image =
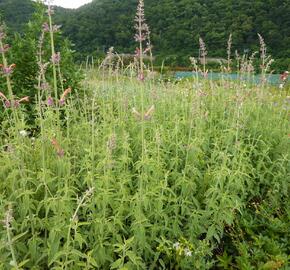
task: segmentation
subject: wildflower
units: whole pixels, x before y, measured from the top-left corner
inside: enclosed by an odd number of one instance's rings
[[[110,153],[112,153],[112,152],[116,147],[116,135],[114,134],[113,133],[107,142],[107,148]]]
[[[185,256],[190,257],[192,256],[192,253],[187,247],[184,251]]]
[[[50,30],[50,29],[49,25],[46,21],[42,26],[43,31],[45,32],[49,32]]]
[[[23,137],[27,137],[28,136],[28,132],[24,130],[22,130],[18,133]]]
[[[26,96],[18,100],[19,103],[25,102],[29,102],[29,100],[30,100],[28,96]]]
[[[144,116],[144,120],[150,120],[155,110],[155,107],[156,106],[152,105],[145,114]]]
[[[4,26],[2,25],[0,25],[0,40],[3,40],[5,37]]]
[[[13,104],[14,108],[18,108],[20,105],[19,101],[17,100],[13,102]]]
[[[52,97],[50,95],[47,100],[47,106],[53,106],[54,102]]]
[[[46,82],[42,82],[40,85],[40,89],[43,91],[47,90],[48,88],[49,90],[49,84]]]
[[[138,80],[143,81],[144,81],[145,77],[143,72],[140,72],[138,75]]]
[[[146,35],[144,34],[135,34],[134,38],[136,42],[142,42],[146,40]]]
[[[87,189],[85,193],[85,197],[89,197],[93,195],[95,189],[96,188],[92,187],[88,189]]]
[[[286,81],[289,75],[289,73],[290,72],[286,71],[285,72],[281,74],[280,78],[282,82]]]
[[[50,16],[54,14],[54,10],[52,6],[50,5],[48,5],[48,9],[47,9],[46,13]]]
[[[143,53],[144,55],[151,51],[152,50],[152,46],[147,43],[147,46]]]
[[[58,151],[57,149],[57,154],[59,157],[63,157],[65,153],[63,149],[59,149]]]
[[[61,25],[54,25],[52,26],[52,30],[54,33],[58,32],[61,27]]]
[[[132,112],[137,119],[140,120],[141,118],[141,114],[137,111],[135,107],[133,107],[132,110]]]
[[[11,106],[11,102],[9,100],[5,100],[4,104],[6,108],[10,108]]]
[[[8,100],[6,96],[1,92],[0,93],[0,97],[5,101],[7,101]]]
[[[200,53],[201,58],[202,57],[205,57],[207,55],[207,51],[206,46],[202,38],[199,38]]]
[[[51,62],[54,64],[59,64],[61,59],[60,52],[59,52],[55,53],[55,54],[51,56]]]
[[[9,76],[13,71],[13,69],[17,66],[14,64],[9,65],[11,66],[6,67],[2,65],[0,67],[2,67],[2,70],[3,74]]]
[[[0,53],[4,53],[8,51],[10,47],[10,45],[9,44],[5,44],[2,49],[1,47],[0,49]]]
[[[173,249],[174,247],[177,251],[179,249],[180,245],[180,244],[181,243],[177,242],[173,244]]]
[[[63,157],[65,153],[64,151],[60,146],[58,142],[54,137],[51,141],[51,143],[55,149],[57,154],[59,157]]]
[[[141,53],[140,54],[140,49],[138,48],[136,48],[135,52],[135,56],[138,57],[140,57]]]
[[[11,103],[5,95],[1,92],[0,93],[0,99],[1,97],[4,103],[4,105],[6,108],[10,108],[11,107]]]
[[[2,219],[2,221],[4,228],[9,229],[11,226],[11,224],[13,220],[13,210],[11,206],[11,204],[5,214],[4,219],[3,221]]]
[[[70,92],[71,94],[71,88],[67,88],[63,93],[61,97],[59,103],[61,104],[59,105],[64,105],[66,97]]]
[[[207,78],[208,76],[208,70],[208,69],[204,71],[206,72],[201,72],[201,74],[203,78]]]

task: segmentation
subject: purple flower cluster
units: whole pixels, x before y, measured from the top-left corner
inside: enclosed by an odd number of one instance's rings
[[[8,76],[12,74],[13,71],[16,66],[15,64],[11,64],[10,66],[5,66],[1,64],[0,67],[2,70],[3,75],[4,75]]]
[[[55,54],[51,56],[51,62],[54,64],[59,64],[61,59],[60,52],[59,52],[55,53]]]
[[[19,107],[21,103],[25,102],[29,102],[29,98],[30,97],[26,96],[18,100],[16,100],[10,101],[1,91],[0,93],[0,97],[2,100],[4,104],[5,109],[6,108],[10,108],[12,107],[17,108]]]
[[[43,33],[44,32],[50,32],[50,27],[48,23],[46,21],[42,26]],[[58,32],[61,27],[61,25],[53,25],[51,30],[55,33],[56,32]]]

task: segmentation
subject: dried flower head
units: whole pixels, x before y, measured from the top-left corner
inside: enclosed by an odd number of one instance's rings
[[[30,101],[30,98],[27,96],[24,97],[18,100],[19,103],[28,102]]]
[[[11,228],[11,224],[13,220],[13,210],[11,205],[10,204],[4,216],[4,219],[2,221],[4,228],[8,230],[9,229]]]
[[[107,143],[107,148],[109,153],[113,153],[112,152],[116,147],[116,134],[112,134],[108,140]]]
[[[155,106],[153,105],[152,105],[145,114],[144,116],[144,120],[150,120],[152,117],[155,110]]]
[[[60,146],[57,140],[55,139],[57,138],[53,138],[51,141],[51,143],[56,151],[56,153],[59,157],[63,157],[65,153],[64,151]]]
[[[59,105],[64,105],[65,103],[66,97],[70,92],[71,94],[71,88],[67,88],[63,93],[61,97],[59,103],[61,104]]]
[[[132,112],[136,119],[139,120],[141,119],[141,115],[134,106],[132,109]]]

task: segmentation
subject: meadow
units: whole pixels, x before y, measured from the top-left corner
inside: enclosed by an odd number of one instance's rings
[[[84,83],[88,94],[81,100],[73,90],[64,107],[36,106],[37,115],[37,130],[28,126],[20,109],[6,112],[1,128],[1,157],[0,161],[1,183],[1,220],[5,221],[1,229],[1,269],[10,269],[9,262],[17,263],[13,269],[209,269],[215,265],[220,265],[222,269],[279,269],[288,261],[289,241],[289,197],[289,97],[273,95],[269,90],[226,82],[215,84],[204,81],[199,82],[185,81],[178,84],[159,82],[143,82],[125,77],[101,77],[90,71]],[[264,268],[269,261],[277,267]]]
[[[139,9],[139,49],[137,65],[127,67],[111,62],[112,50],[100,67],[87,64],[78,87],[65,87],[70,82],[69,64],[61,65],[66,57],[56,51],[54,35],[57,30],[51,20],[52,11],[48,9],[48,23],[43,25],[41,38],[36,42],[38,71],[33,96],[20,96],[18,85],[13,79],[19,65],[13,65],[4,43],[5,35],[1,27],[0,43],[2,58],[2,73],[0,146],[0,269],[55,269],[121,269],[125,270],[146,269],[237,269],[254,270],[289,269],[289,217],[290,141],[289,120],[290,98],[286,84],[281,90],[262,81],[255,85],[243,80],[232,81],[226,78],[216,81],[208,80],[195,75],[200,72],[206,77],[206,65],[198,67],[195,59],[191,59],[194,67],[193,78],[183,80],[165,79],[143,63],[143,29],[142,13]],[[265,44],[261,43],[261,57],[262,77],[267,71],[271,62],[266,56]],[[238,72],[251,75],[251,59],[243,58]],[[202,56],[206,58],[206,47],[201,41]],[[229,66],[223,72],[230,73]]]

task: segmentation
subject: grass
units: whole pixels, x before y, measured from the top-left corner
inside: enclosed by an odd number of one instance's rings
[[[176,84],[152,81],[141,82],[121,75],[105,77],[88,69],[84,83],[85,95],[81,98],[73,89],[64,106],[44,106],[40,100],[34,109],[35,127],[27,124],[27,115],[19,109],[7,109],[0,130],[0,219],[5,221],[4,226],[0,226],[0,269],[215,269],[286,269],[289,261],[289,199],[289,97],[282,93],[276,94],[266,87],[248,86],[239,83],[184,80]]]

